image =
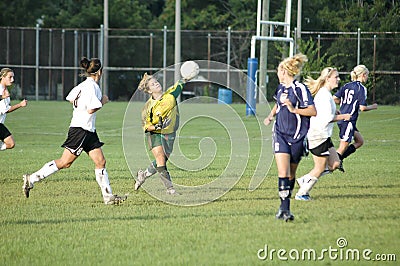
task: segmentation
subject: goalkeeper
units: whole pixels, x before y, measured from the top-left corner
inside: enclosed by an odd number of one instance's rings
[[[166,166],[166,163],[172,151],[176,133],[179,125],[179,112],[176,99],[181,93],[185,82],[191,78],[182,79],[178,81],[164,93],[161,85],[156,78],[145,73],[137,88],[151,96],[144,106],[142,113],[142,124],[148,143],[149,148],[152,152],[155,159],[145,170],[139,170],[137,174],[137,179],[134,186],[134,190],[138,190],[145,181],[145,179],[159,172],[162,181],[167,190],[167,194],[173,195],[178,194],[175,190],[172,183],[171,178]]]

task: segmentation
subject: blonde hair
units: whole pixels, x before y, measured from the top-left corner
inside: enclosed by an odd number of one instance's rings
[[[360,75],[364,74],[365,73],[369,74],[369,72],[368,68],[364,65],[358,65],[351,71],[350,76],[351,74],[351,81],[356,81]]]
[[[288,72],[291,76],[295,76],[299,74],[304,64],[304,63],[308,61],[307,57],[301,53],[300,53],[291,57],[285,58],[280,64],[284,69],[288,71]]]
[[[138,89],[147,93],[149,93],[150,89],[149,91],[148,85],[149,81],[154,77],[152,75],[148,75],[146,71],[143,76],[141,81],[140,82],[138,86]]]
[[[13,72],[13,70],[9,68],[2,68],[0,72],[0,80],[5,77],[8,73]]]
[[[337,69],[332,67],[325,67],[321,72],[319,77],[315,80],[311,77],[309,76],[305,79],[304,84],[306,84],[308,87],[313,97],[314,96],[318,93],[318,92],[325,84],[327,79],[331,76],[334,71],[337,71]]]

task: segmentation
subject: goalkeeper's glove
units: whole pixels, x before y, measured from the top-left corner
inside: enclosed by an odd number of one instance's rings
[[[161,118],[159,121],[156,125],[153,126],[155,126],[155,130],[160,130],[166,128],[169,124],[170,126],[171,120],[170,118],[167,118],[163,120]]]

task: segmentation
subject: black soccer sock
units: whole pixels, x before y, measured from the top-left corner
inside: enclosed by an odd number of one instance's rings
[[[295,178],[294,178],[290,180],[289,178],[289,182],[290,190],[289,197],[290,199],[295,186]]]
[[[343,157],[340,153],[337,153],[339,157],[339,158],[342,162],[344,158]]]
[[[172,181],[171,180],[170,175],[166,168],[166,166],[158,166],[157,168],[157,172],[160,174],[161,180],[167,189],[173,187]]]
[[[344,152],[342,156],[342,161],[345,157],[346,158],[350,155],[356,151],[356,149],[354,145],[352,144],[350,145],[349,145],[347,149]]]
[[[281,202],[281,204],[280,209],[285,211],[290,210],[290,185],[289,178],[287,177],[282,177],[284,178],[279,177],[278,184],[279,195]]]

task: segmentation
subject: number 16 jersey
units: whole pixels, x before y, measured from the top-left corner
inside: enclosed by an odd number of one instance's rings
[[[360,105],[366,106],[367,91],[360,81],[354,81],[346,84],[338,90],[335,94],[336,98],[340,98],[340,114],[344,114],[348,113],[351,114],[351,122],[356,122],[358,118]],[[341,120],[337,123],[340,124]]]

